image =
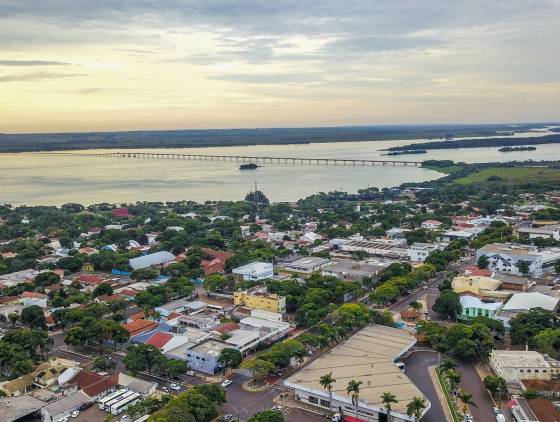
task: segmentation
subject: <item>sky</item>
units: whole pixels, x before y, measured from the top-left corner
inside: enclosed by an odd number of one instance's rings
[[[205,128],[329,126],[383,124],[472,123],[560,121],[560,0],[157,0],[0,0],[0,133]]]

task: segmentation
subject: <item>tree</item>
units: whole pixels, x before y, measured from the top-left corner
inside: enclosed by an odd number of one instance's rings
[[[46,320],[42,308],[36,305],[31,306],[27,307],[22,310],[20,320],[22,324],[27,326],[32,329],[39,329],[46,330]]]
[[[105,356],[98,356],[94,361],[92,368],[98,370],[102,371],[106,371],[114,369],[116,367],[116,363],[109,357]]]
[[[77,349],[78,346],[83,345],[87,342],[88,337],[84,329],[80,326],[76,326],[69,329],[66,333],[64,340],[65,343]]]
[[[461,312],[461,305],[458,294],[455,292],[450,290],[446,290],[439,295],[434,304],[432,308],[434,311],[448,316],[448,318],[455,318],[457,314]]]
[[[415,417],[417,421],[419,421],[423,411],[426,407],[426,400],[420,397],[415,396],[411,399],[413,400],[407,404],[407,415],[409,416],[413,416]]]
[[[543,354],[547,354],[556,359],[560,358],[560,329],[547,328],[537,333],[533,338],[532,342],[537,350]]]
[[[392,404],[394,404],[398,403],[398,400],[397,400],[395,395],[389,392],[384,392],[381,397],[383,403],[387,411],[387,418],[388,422],[390,422],[391,418],[390,411],[391,413],[392,408]]]
[[[495,398],[497,394],[499,401],[503,392],[504,394],[507,390],[507,383],[505,379],[501,377],[489,375],[484,378],[483,382],[485,386]]]
[[[449,357],[445,357],[442,363],[439,365],[440,371],[444,374],[451,370],[454,370],[457,366],[457,364]]]
[[[463,390],[457,395],[457,397],[463,404],[463,414],[467,413],[468,408],[468,404],[472,406],[477,407],[476,403],[473,400],[473,395]]]
[[[523,275],[527,275],[529,273],[531,262],[525,261],[519,260],[521,261],[517,261],[516,265],[518,269]]]
[[[347,394],[351,394],[352,402],[355,406],[355,410],[356,418],[358,418],[358,410],[359,400],[360,386],[364,383],[361,381],[350,380],[347,386]]]
[[[240,351],[236,349],[232,348],[225,348],[220,352],[220,356],[218,357],[218,361],[222,367],[224,374],[227,368],[237,368],[241,364],[242,360],[242,355]]]
[[[226,392],[225,388],[215,384],[201,384],[203,385],[198,385],[192,388],[194,389],[202,394],[217,405],[221,405],[226,403],[227,399],[226,398]]]
[[[449,383],[450,389],[453,391],[455,391],[461,382],[462,376],[461,372],[456,369],[452,369],[446,373],[446,376]]]
[[[265,410],[265,411],[257,413],[247,420],[247,422],[284,422],[284,418],[281,412],[270,410]]]
[[[274,363],[262,359],[257,358],[251,359],[246,361],[241,364],[241,368],[248,369],[253,373],[253,383],[258,379],[263,377],[269,374],[275,367]]]
[[[93,297],[96,297],[104,295],[109,295],[109,296],[113,294],[113,289],[110,284],[104,282],[95,287],[93,291]]]
[[[511,332],[510,332],[512,344],[527,344],[533,347],[533,338],[542,331],[548,328],[552,328],[554,329],[560,326],[560,317],[557,313],[545,310],[541,308],[536,308],[518,315],[510,320]]]
[[[164,362],[164,358],[160,350],[153,345],[145,344],[135,344],[129,347],[127,355],[124,357],[123,362],[127,370],[131,371],[133,374],[139,372],[147,370],[150,373],[155,366],[161,366]]]
[[[58,284],[60,281],[60,277],[58,274],[48,271],[44,272],[42,272],[37,275],[33,281],[33,283],[37,286],[49,286],[53,284]]]
[[[186,373],[189,368],[188,364],[185,361],[172,359],[167,359],[163,365],[163,370],[169,378],[177,378],[181,374]]]
[[[477,261],[477,267],[481,269],[485,269],[487,268],[489,264],[489,260],[487,256],[485,255],[481,255]]]
[[[12,325],[12,327],[14,327],[20,318],[20,314],[16,313],[10,313],[8,316],[8,318],[10,321]]]
[[[321,375],[319,382],[322,387],[326,389],[329,393],[329,410],[332,409],[332,389],[333,385],[336,381],[337,380],[332,377],[332,372],[329,373],[322,376]]]

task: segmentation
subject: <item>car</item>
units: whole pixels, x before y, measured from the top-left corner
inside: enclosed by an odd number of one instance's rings
[[[404,362],[396,362],[396,366],[400,369],[400,371],[404,373],[406,369],[406,366]]]
[[[221,384],[221,387],[224,387],[225,388],[232,384],[232,381],[228,379],[224,380]]]
[[[70,416],[73,418],[79,417],[77,416],[81,413],[80,412],[79,410],[76,410],[72,412]]]
[[[313,351],[309,350],[311,351],[308,351],[308,356],[313,356]]]
[[[423,284],[422,289],[427,289],[428,287],[428,285],[424,285]]]
[[[493,410],[492,408],[494,415],[500,414],[498,413],[501,413],[500,409],[497,407],[493,407]]]
[[[429,310],[427,309],[425,309],[424,312],[424,314],[429,314]]]
[[[273,411],[281,412],[284,408],[284,407],[280,405],[276,405],[271,408],[272,412]]]
[[[167,387],[165,386],[160,389],[165,393],[170,393],[170,389]]]
[[[64,418],[59,419],[57,422],[68,422],[68,417],[64,417]]]
[[[426,319],[427,321],[431,321],[431,317],[429,316],[427,316]]]
[[[187,376],[195,376],[195,372],[192,370],[188,370],[186,373]]]
[[[226,422],[228,422],[234,419],[234,416],[231,414],[226,414],[223,416],[223,420]]]
[[[169,387],[173,390],[178,391],[182,388],[181,387],[180,384],[175,383],[171,383]]]

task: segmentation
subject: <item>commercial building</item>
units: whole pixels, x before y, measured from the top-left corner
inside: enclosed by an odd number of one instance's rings
[[[260,290],[250,291],[247,290],[234,292],[234,305],[242,305],[250,309],[263,310],[278,313],[284,313],[286,310],[286,298],[277,294],[268,294],[265,288]]]
[[[349,260],[340,260],[332,262],[328,265],[322,268],[322,275],[329,276],[333,276],[343,280],[354,281],[362,280],[365,277],[369,277],[374,278],[378,276],[380,272],[387,268],[390,265],[391,261],[382,261],[380,260],[376,263],[366,262],[368,263],[361,263]]]
[[[284,269],[288,271],[296,272],[300,273],[309,274],[320,270],[331,262],[328,260],[330,259],[318,257],[310,256],[308,257],[301,257],[291,260],[285,261],[283,265]]]
[[[222,350],[226,348],[231,348],[231,345],[222,341],[213,339],[209,339],[189,349],[186,354],[189,367],[197,371],[209,374],[213,374],[220,370],[221,366],[218,360]]]
[[[407,248],[407,252],[409,260],[415,262],[424,262],[429,255],[429,254],[438,249],[439,245],[435,244],[415,242]]]
[[[295,397],[297,401],[317,407],[320,412],[325,410],[337,412],[343,411],[346,416],[356,416],[361,420],[370,422],[386,420],[386,411],[380,397],[388,390],[397,397],[398,403],[394,404],[390,415],[393,422],[414,421],[414,417],[406,416],[406,405],[415,397],[425,398],[423,394],[395,364],[395,360],[412,348],[416,341],[415,337],[404,330],[376,325],[372,325],[360,331],[318,358],[285,381],[286,385],[295,389]],[[350,395],[347,394],[346,387],[351,379],[362,381],[358,406],[358,415],[355,415],[355,408]],[[330,402],[329,392],[322,387],[319,382],[321,376],[330,372],[337,381],[332,388],[332,402]],[[422,413],[427,412],[431,405],[426,398],[427,406]]]
[[[234,269],[233,268],[232,272],[234,276],[237,280],[252,281],[257,281],[272,278],[274,273],[273,270],[273,264],[265,262],[253,262]]]
[[[547,239],[551,238],[555,240],[560,240],[560,225],[548,225],[541,227],[521,227],[517,229],[518,234],[520,238],[526,238],[531,239],[540,238]]]
[[[165,263],[174,261],[175,257],[172,253],[165,251],[158,252],[130,259],[129,262],[130,267],[134,270],[139,269],[143,269],[148,268],[154,266],[165,264]]]
[[[52,403],[51,403],[41,409],[42,422],[56,422],[69,416],[73,411],[78,410],[85,404],[93,401],[94,399],[90,397],[81,390]]]
[[[532,309],[539,308],[555,312],[559,309],[560,299],[537,292],[524,292],[515,294],[494,314],[494,319],[502,321],[506,330],[510,330],[510,320],[520,313],[525,313]]]
[[[0,275],[0,284],[6,287],[11,287],[21,283],[33,280],[39,273],[37,270],[31,269],[27,269],[25,270],[19,271],[7,274]]]
[[[470,275],[458,275],[452,281],[452,287],[455,292],[460,294],[466,292],[473,294],[484,300],[490,301],[504,299],[508,297],[511,293],[511,292],[500,291],[501,281],[489,277]]]
[[[512,244],[510,243],[503,244],[499,243],[485,245],[476,252],[477,261],[481,256],[486,256],[489,262],[488,269],[516,275],[523,275],[520,267],[527,266],[527,274],[533,277],[541,277],[544,273],[553,271],[556,263],[560,258],[560,248],[550,248],[540,249],[534,246]]]
[[[378,239],[374,241],[358,240],[340,244],[340,250],[348,252],[361,251],[365,251],[371,256],[375,256],[399,259],[407,259],[408,255],[406,241],[402,240],[382,239]]]
[[[32,396],[26,395],[27,396],[11,397],[8,399],[0,399],[0,421],[5,422],[13,422],[18,421],[24,418],[29,418],[33,415],[41,414],[40,413],[41,408],[45,406],[45,402]]]
[[[508,382],[517,383],[521,380],[549,380],[558,375],[558,362],[554,360],[548,359],[540,353],[535,351],[494,350],[490,353],[489,362],[496,374],[503,378]]]

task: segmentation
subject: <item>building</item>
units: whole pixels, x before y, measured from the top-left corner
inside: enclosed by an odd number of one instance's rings
[[[440,228],[443,223],[439,221],[435,220],[426,220],[421,224],[421,228],[431,230],[436,230]]]
[[[415,396],[425,398],[427,406],[422,413],[427,412],[431,405],[422,393],[396,365],[395,361],[414,346],[416,338],[405,330],[376,325],[372,325],[361,330],[345,341],[324,354],[287,379],[284,384],[295,389],[295,397],[297,401],[317,407],[320,412],[328,411],[343,412],[347,415],[354,416],[355,407],[350,396],[347,394],[346,387],[349,380],[354,379],[364,382],[360,391],[358,407],[359,419],[368,422],[386,420],[386,412],[380,398],[384,392],[389,391],[395,395],[398,402],[393,405],[391,416],[392,422],[414,421],[415,419],[406,415],[406,406]],[[320,377],[329,372],[339,381],[332,386],[332,404],[330,401],[329,392],[322,387],[319,382]]]
[[[501,287],[501,281],[489,277],[468,275],[457,275],[452,281],[452,289],[457,293],[462,293],[467,292],[485,300],[503,299],[508,297],[512,293],[497,290]]]
[[[553,376],[558,374],[558,367],[555,365],[556,361],[552,361],[552,366],[542,353],[534,351],[495,350],[494,350],[490,353],[489,362],[492,368],[497,375],[503,378],[508,382],[517,383],[521,380],[525,379],[530,380],[550,380]]]
[[[118,373],[118,385],[129,390],[139,394],[145,398],[155,393],[158,385],[157,383],[148,381],[133,377],[129,375],[122,373]]]
[[[382,239],[378,239],[374,241],[356,240],[340,244],[339,247],[342,251],[348,252],[361,251],[365,251],[371,256],[375,256],[398,259],[407,259],[408,255],[406,241],[402,240]]]
[[[211,330],[219,325],[219,321],[215,317],[200,315],[183,315],[178,318],[179,323],[183,326],[190,327],[205,331]]]
[[[42,422],[56,422],[70,416],[73,411],[78,410],[84,405],[90,402],[94,401],[94,399],[90,397],[85,393],[80,390],[61,399],[51,403],[41,409]]]
[[[20,271],[14,272],[7,274],[0,275],[0,283],[6,287],[10,287],[25,282],[32,281],[40,273],[36,270],[32,269],[28,269]]]
[[[348,260],[339,260],[332,262],[327,266],[322,269],[322,275],[329,276],[333,276],[343,280],[353,281],[357,281],[361,280],[365,277],[369,277],[374,278],[378,276],[380,272],[387,268],[391,263],[379,261],[378,263],[364,263]]]
[[[112,216],[115,217],[121,217],[119,218],[127,217],[129,216],[129,212],[128,208],[124,207],[120,207],[122,208],[117,208],[112,210]]]
[[[258,310],[263,310],[278,313],[284,313],[286,310],[286,297],[275,294],[268,294],[265,288],[260,290],[249,291],[247,290],[234,292],[234,305],[242,305],[248,308]]]
[[[209,374],[214,374],[222,368],[218,360],[222,350],[226,348],[231,348],[232,346],[225,342],[213,339],[209,339],[202,342],[191,348],[187,352],[187,361],[190,367],[194,370]]]
[[[478,316],[483,316],[491,318],[496,312],[502,304],[502,302],[483,302],[477,297],[466,294],[460,296],[461,310],[458,316],[458,319],[466,319],[466,320],[474,318]]]
[[[130,258],[129,263],[130,267],[134,270],[139,269],[143,269],[164,264],[168,262],[174,261],[175,257],[172,253],[165,251],[161,251],[131,259]]]
[[[156,329],[158,325],[156,322],[149,320],[142,319],[138,319],[131,322],[122,325],[122,327],[126,329],[129,333],[131,337]]]
[[[499,273],[495,273],[494,278],[502,282],[501,288],[505,290],[521,291],[522,292],[528,291],[530,288],[536,284],[535,281],[523,276],[517,276],[506,274]]]
[[[12,397],[8,399],[0,399],[0,421],[5,422],[15,422],[23,419],[24,418],[29,418],[33,415],[40,414],[40,409],[46,405],[44,401],[29,395],[24,395],[26,396]]]
[[[47,307],[47,295],[37,292],[24,291],[20,296],[19,302],[25,307],[34,306],[38,306],[44,309],[48,308]]]
[[[494,319],[502,321],[506,330],[510,330],[510,320],[520,313],[525,313],[532,309],[539,308],[555,312],[559,309],[560,299],[537,292],[524,292],[515,294],[494,314]]]
[[[541,277],[544,273],[553,271],[556,263],[560,258],[560,248],[550,248],[540,249],[534,246],[525,245],[493,243],[484,246],[477,251],[476,256],[477,261],[482,256],[488,257],[488,269],[515,275],[522,275],[523,273],[520,268],[523,264],[527,266],[527,274],[533,277]]]
[[[243,266],[233,269],[232,273],[237,280],[252,281],[257,281],[272,278],[274,273],[273,270],[273,264],[265,262],[253,262]]]
[[[413,262],[424,262],[430,253],[438,249],[438,245],[436,244],[422,243],[416,242],[408,247],[407,252],[409,260]]]
[[[180,313],[185,312],[191,300],[184,298],[180,298],[182,299],[177,299],[155,308],[155,311],[160,313],[159,314],[164,317],[168,317],[171,313],[175,312]]]
[[[540,238],[547,239],[551,238],[558,241],[560,240],[560,225],[548,225],[541,227],[518,227],[517,231],[520,238],[526,238],[531,239]]]
[[[308,257],[297,257],[292,260],[285,261],[283,265],[285,270],[300,273],[309,274],[320,270],[331,262],[328,260],[330,259],[318,257],[310,256]]]

